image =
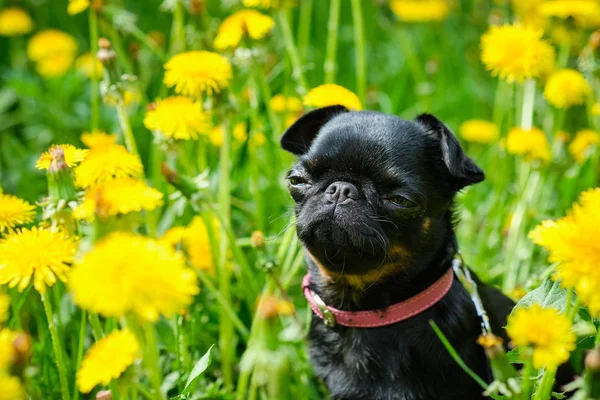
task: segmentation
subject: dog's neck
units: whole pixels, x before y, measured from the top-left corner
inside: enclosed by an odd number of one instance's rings
[[[307,260],[313,288],[326,304],[338,309],[348,311],[373,310],[383,309],[391,305],[405,300],[425,290],[440,278],[451,266],[452,260],[458,250],[457,244],[454,232],[450,229],[443,245],[436,249],[432,249],[433,255],[427,262],[420,264],[416,262],[411,265],[400,266],[394,273],[363,285],[357,285],[356,280],[342,275],[333,276],[309,254]]]

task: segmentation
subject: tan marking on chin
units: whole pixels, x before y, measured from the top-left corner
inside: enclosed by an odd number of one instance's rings
[[[431,225],[431,221],[429,217],[425,218],[422,228],[423,228],[423,232],[426,233],[428,232]]]
[[[308,254],[310,258],[327,280],[343,283],[357,289],[364,289],[376,282],[384,279],[402,270],[403,266],[409,261],[409,252],[403,247],[397,245],[392,247],[390,254],[397,261],[384,264],[372,270],[363,273],[351,274],[346,272],[340,273],[331,271],[321,263],[309,251]]]

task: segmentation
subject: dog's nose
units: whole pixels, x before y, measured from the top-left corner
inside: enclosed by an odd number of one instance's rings
[[[325,194],[328,201],[335,204],[345,204],[358,199],[359,197],[359,192],[357,187],[351,183],[343,181],[336,181],[329,185],[326,190]]]

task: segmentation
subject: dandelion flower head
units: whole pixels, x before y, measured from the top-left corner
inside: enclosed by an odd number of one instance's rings
[[[138,178],[143,174],[143,165],[138,157],[128,152],[126,148],[121,145],[112,145],[93,147],[80,165],[75,170],[75,183],[80,187],[85,188],[119,178],[131,177]]]
[[[201,135],[207,133],[210,127],[210,119],[209,115],[203,111],[200,104],[185,96],[175,96],[161,100],[157,100],[153,107],[147,112],[144,120],[144,124],[148,129],[159,132],[166,137],[174,139],[183,140],[197,139]]]
[[[324,84],[310,90],[304,97],[303,101],[305,106],[312,107],[323,107],[337,105],[341,105],[349,109],[356,110],[361,110],[362,107],[358,96],[349,90],[341,86],[334,84]]]
[[[545,135],[540,129],[534,127],[527,130],[520,128],[513,128],[509,133],[506,140],[506,148],[509,153],[519,155],[530,161],[536,160],[545,161],[549,161],[551,157],[551,151],[549,143]]]
[[[255,10],[241,10],[231,15],[224,20],[220,26],[216,37],[214,41],[214,47],[218,50],[223,50],[237,47],[240,43],[245,35],[254,40],[259,40],[264,38],[274,27],[274,19]]]
[[[135,336],[129,330],[123,330],[119,331],[114,331],[94,344],[86,354],[77,373],[77,383],[79,390],[83,393],[89,393],[95,386],[100,385],[106,386],[113,380],[121,376],[125,370],[137,360],[140,356],[140,348]]]
[[[27,50],[28,57],[36,63],[36,68],[39,74],[45,77],[55,77],[64,75],[69,69],[73,63],[77,52],[77,44],[75,40],[71,35],[56,29],[47,29],[36,34],[29,40]]]
[[[116,232],[103,239],[78,262],[72,271],[69,283],[76,303],[84,309],[101,314],[106,317],[113,316],[119,318],[129,313],[133,313],[143,320],[155,322],[161,314],[168,317],[178,312],[191,303],[193,297],[199,290],[195,271],[185,266],[185,257],[166,244],[156,240],[129,233]]]
[[[31,222],[35,216],[35,207],[26,201],[9,194],[2,194],[0,191],[0,234],[4,233],[4,232],[17,226],[26,224]]]
[[[470,142],[486,144],[495,142],[499,136],[499,130],[496,124],[488,121],[474,119],[464,122],[459,129],[459,133],[462,138]]]
[[[571,106],[583,104],[585,101],[585,97],[591,93],[591,87],[580,72],[572,69],[561,69],[551,74],[546,83],[544,91],[544,95],[550,104],[558,108],[567,108]]]
[[[75,253],[77,248],[76,241],[61,231],[49,228],[32,227],[31,229],[23,228],[8,235],[0,241],[0,284],[6,284],[10,287],[16,287],[21,292],[27,288],[33,279],[33,287],[40,293],[44,293],[47,287],[51,287],[59,280],[66,281],[66,276],[74,259]]]
[[[75,64],[76,69],[89,78],[98,78],[102,77],[103,72],[103,68],[102,64],[93,54],[88,52],[83,54],[76,59]]]
[[[582,163],[589,157],[590,153],[600,141],[600,134],[594,130],[586,129],[578,132],[575,137],[570,144],[568,148],[569,153],[574,157],[577,162]]]
[[[556,221],[548,220],[544,221],[531,232],[529,236],[535,243],[547,249],[549,253],[549,263],[560,263],[553,278],[560,281],[563,287],[575,289],[583,304],[587,306],[591,314],[596,317],[600,317],[600,267],[600,242],[597,235],[600,224],[600,187],[583,192],[577,204],[576,202],[566,216]]]
[[[106,132],[97,130],[95,131],[82,133],[80,138],[84,145],[89,148],[100,147],[104,147],[116,144],[117,140],[116,135],[112,134],[107,134]]]
[[[542,39],[543,31],[529,26],[513,25],[505,25],[501,26],[492,26],[481,38],[481,58],[484,65],[494,75],[511,82],[517,81],[522,82],[527,79],[538,78],[550,72],[554,66],[555,53],[553,48],[549,43]]]
[[[69,0],[69,3],[67,7],[67,13],[70,15],[75,15],[81,13],[87,9],[90,5],[90,0]]]
[[[149,186],[144,182],[134,178],[126,177],[104,182],[87,190],[84,196],[83,203],[74,210],[73,216],[78,219],[82,219],[91,220],[96,215],[101,218],[105,218],[119,215],[123,215],[144,210],[148,211],[153,210],[162,205],[163,201],[163,196],[161,192]]]
[[[26,34],[32,31],[34,24],[30,16],[25,11],[20,8],[14,7],[9,7],[4,9],[0,10],[0,36],[18,36]]]
[[[400,20],[408,22],[418,22],[443,21],[448,15],[450,10],[448,4],[445,0],[390,0],[390,7],[392,11]]]
[[[571,323],[568,318],[552,308],[542,308],[538,303],[529,308],[517,308],[509,318],[506,330],[512,342],[516,346],[529,347],[532,351],[533,363],[535,368],[549,367],[554,368],[568,360],[570,352],[575,349],[576,336],[571,330]]]
[[[232,77],[232,68],[228,59],[216,53],[205,51],[191,51],[174,55],[165,65],[165,69],[164,84],[168,87],[174,87],[176,93],[196,97],[200,97],[205,93],[209,95],[219,93],[224,89],[228,87]]]
[[[59,145],[54,145],[46,152],[41,155],[36,164],[36,168],[40,170],[48,170],[54,159],[54,149],[59,148],[63,149],[64,159],[68,167],[72,168],[84,160],[88,153],[88,150],[84,149],[79,149],[72,145],[68,144],[63,144]]]

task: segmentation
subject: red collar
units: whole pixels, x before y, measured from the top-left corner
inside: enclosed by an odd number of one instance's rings
[[[390,306],[383,310],[365,311],[352,312],[339,310],[325,304],[321,298],[309,288],[310,280],[310,275],[308,274],[304,277],[302,285],[304,295],[308,301],[314,313],[322,319],[328,327],[332,327],[338,324],[343,326],[359,328],[372,328],[390,325],[410,318],[428,309],[441,300],[449,290],[452,284],[454,275],[451,267],[445,274],[424,291],[408,299]]]

